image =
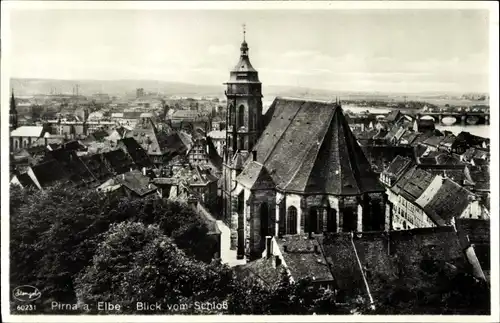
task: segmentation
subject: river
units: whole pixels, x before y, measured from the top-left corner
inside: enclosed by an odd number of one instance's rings
[[[451,126],[437,125],[436,124],[436,128],[443,131],[446,130],[458,135],[460,132],[465,131],[477,136],[484,137],[490,137],[490,125],[466,125],[456,124]],[[359,113],[367,111],[367,110],[371,113],[378,114],[376,113],[385,114],[389,113],[392,109],[380,108],[366,107],[362,107],[351,105],[342,105],[342,109],[345,111],[349,110],[354,113]],[[263,113],[264,113],[273,101],[265,101],[263,105],[264,106]]]
[[[468,132],[474,135],[487,138],[490,137],[490,125],[461,125],[461,123],[449,126],[441,125],[436,125],[436,128],[442,131],[446,130],[451,132],[457,135],[463,131]],[[383,114],[390,113],[391,109],[378,108],[366,107],[361,107],[349,105],[345,105],[342,107],[344,111],[348,110],[354,113],[359,113],[367,111],[367,110],[371,113],[377,114],[378,113]]]

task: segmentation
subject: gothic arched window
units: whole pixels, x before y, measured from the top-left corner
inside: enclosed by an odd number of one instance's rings
[[[287,228],[286,233],[289,234],[297,234],[297,210],[294,206],[290,206],[288,209],[287,214],[287,223],[286,221]]]
[[[232,105],[231,104],[228,108],[229,118],[229,124],[233,126],[235,125],[236,118],[236,114],[235,107]]]
[[[237,128],[244,126],[244,121],[245,109],[243,105],[240,105],[238,109],[238,121]]]

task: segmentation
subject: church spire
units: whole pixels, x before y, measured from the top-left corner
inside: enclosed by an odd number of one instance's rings
[[[12,89],[11,99],[10,100],[9,119],[9,129],[12,130],[16,129],[18,126],[18,121],[17,114],[16,103],[14,95],[14,90]]]
[[[246,41],[246,25],[244,24],[242,25],[243,31],[243,41],[240,48],[241,56],[244,57],[248,57],[248,45]]]
[[[10,111],[14,111],[16,110],[16,106],[14,94],[14,89],[12,89],[10,103]]]

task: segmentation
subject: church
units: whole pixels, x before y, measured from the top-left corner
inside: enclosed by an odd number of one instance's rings
[[[276,98],[268,110],[263,114],[262,99],[262,87],[257,71],[250,63],[248,45],[244,37],[240,50],[240,59],[231,72],[225,93],[227,98],[226,145],[224,152],[222,195],[224,220],[231,230],[231,249],[236,250],[239,259],[253,260],[261,258],[266,248],[266,237],[272,236],[299,235],[310,236],[326,232],[355,232],[388,230],[390,224],[385,215],[386,198],[384,189],[350,129],[339,101],[328,102],[291,98]]]

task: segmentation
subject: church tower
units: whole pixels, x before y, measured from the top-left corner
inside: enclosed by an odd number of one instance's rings
[[[262,85],[259,80],[257,70],[251,65],[249,57],[249,48],[245,38],[246,34],[245,26],[243,26],[243,41],[240,48],[240,57],[238,63],[230,72],[230,80],[224,84],[227,86],[225,93],[227,99],[226,128],[226,145],[224,150],[223,183],[222,191],[224,221],[231,227],[231,248],[235,250],[238,245],[238,256],[242,259],[244,251],[243,235],[241,231],[243,227],[242,218],[237,216],[244,207],[244,203],[231,196],[231,192],[234,187],[236,178],[243,168],[244,162],[250,154],[261,134],[264,126],[262,114]]]
[[[9,130],[11,131],[17,128],[18,126],[18,118],[16,106],[16,103],[14,95],[14,91],[12,89],[12,93],[10,101],[9,120]]]
[[[258,73],[251,64],[249,58],[249,48],[245,38],[246,32],[244,28],[243,33],[243,41],[240,48],[240,58],[237,64],[230,73],[230,80],[226,83],[227,89],[225,93],[227,100],[227,108],[228,140],[227,145],[228,151],[234,154],[237,150],[249,152],[257,141],[263,129],[262,118],[262,85],[258,77]]]

